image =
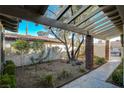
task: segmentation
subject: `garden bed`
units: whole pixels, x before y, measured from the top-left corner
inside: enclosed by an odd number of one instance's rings
[[[37,71],[35,71],[35,67],[34,65],[26,66],[25,66],[22,71],[22,68],[20,67],[19,66],[16,70],[16,75],[17,87],[26,88],[32,87],[30,88],[37,87],[41,88],[44,87],[59,87],[77,78],[78,77],[79,77],[89,72],[89,71],[84,69],[84,64],[73,66],[71,65],[73,64],[67,64],[65,60],[57,60],[55,61],[42,64],[37,64]],[[96,67],[97,66],[93,67],[96,68]]]

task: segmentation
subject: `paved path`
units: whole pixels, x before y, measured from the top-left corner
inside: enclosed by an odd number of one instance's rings
[[[113,59],[115,60],[112,60],[100,67],[93,71],[92,71],[89,73],[71,82],[63,86],[62,88],[116,88],[118,87],[114,85],[107,82],[105,82],[114,70],[120,63],[120,60],[119,60]]]

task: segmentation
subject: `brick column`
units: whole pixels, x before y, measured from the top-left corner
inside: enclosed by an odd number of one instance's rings
[[[109,40],[106,40],[105,45],[105,59],[108,60],[109,60]]]
[[[124,34],[121,34],[120,36],[121,40],[121,44],[123,48],[124,46]]]
[[[85,53],[86,65],[87,70],[88,69],[92,69],[93,67],[93,37],[90,35],[86,35],[86,40],[85,49]]]

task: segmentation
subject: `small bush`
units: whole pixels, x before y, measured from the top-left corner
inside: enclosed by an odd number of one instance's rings
[[[119,86],[123,86],[123,61],[112,74],[111,78],[113,83],[117,84]]]
[[[106,62],[105,58],[101,57],[95,57],[95,63],[96,65],[100,65]]]
[[[53,75],[49,74],[50,75],[46,75],[42,78],[41,79],[41,84],[45,87],[54,87],[54,83],[52,82],[54,82]]]
[[[5,66],[9,64],[11,64],[15,65],[13,61],[11,60],[6,60],[6,62]]]
[[[80,67],[79,70],[79,72],[83,73],[86,72],[84,68]]]
[[[4,71],[3,71],[5,75],[6,73],[10,75],[15,75],[15,71],[16,67],[13,61],[11,60],[7,60],[5,65],[4,66]]]
[[[117,70],[112,74],[112,80],[114,83],[119,85],[120,86],[124,85],[123,84],[123,70],[121,69]]]
[[[5,66],[4,70],[4,74],[6,74],[6,73],[10,75],[15,75],[15,65],[11,64],[9,64]]]
[[[59,80],[64,79],[70,77],[72,74],[69,72],[65,70],[63,70],[58,77],[58,79],[61,79]]]
[[[15,71],[16,67],[14,63],[12,62],[14,61],[8,60],[7,60],[5,65],[4,66],[3,74],[0,79],[0,87],[6,87],[7,88],[12,87],[12,88],[16,87],[16,82],[15,75]]]
[[[16,80],[14,75],[11,75],[5,74],[1,76],[0,81],[0,87],[4,87],[9,88],[11,87],[12,88],[16,87]]]

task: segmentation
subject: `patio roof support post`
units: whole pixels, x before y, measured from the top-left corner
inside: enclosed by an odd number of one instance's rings
[[[85,50],[85,55],[86,65],[86,69],[87,69],[91,70],[93,67],[93,53],[94,55],[93,50],[94,52],[93,43],[93,36],[89,35],[86,35],[86,39]]]
[[[124,34],[123,32],[120,36],[121,40],[121,46],[124,47]]]
[[[105,45],[105,58],[108,62],[109,58],[109,40],[106,40]]]
[[[2,73],[4,68],[3,65],[5,62],[5,58],[4,49],[5,51],[4,46],[4,40],[5,42],[4,34],[3,30],[4,31],[3,25],[2,25],[0,21],[0,71],[2,75]]]
[[[123,30],[121,36],[121,46],[122,44],[121,51],[121,58],[123,58],[122,62],[123,61],[124,61],[124,23],[123,25]],[[123,86],[124,84],[124,68],[123,70]],[[124,62],[123,63],[123,68],[124,66]]]

